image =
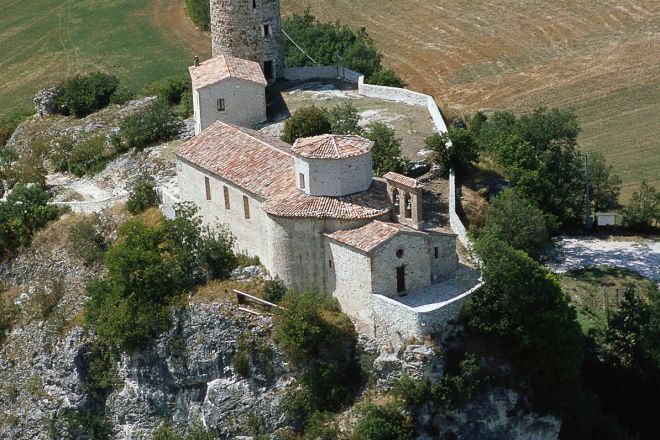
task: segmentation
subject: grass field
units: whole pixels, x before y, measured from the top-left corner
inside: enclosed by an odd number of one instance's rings
[[[143,86],[158,79],[177,74],[186,74],[194,54],[204,58],[210,55],[209,36],[197,31],[188,22],[180,0],[1,0],[0,5],[0,111],[0,116],[16,108],[30,107],[32,97],[35,91],[75,73],[101,70],[115,74],[129,86],[139,91]]]
[[[432,94],[441,105],[460,114],[481,110],[505,109],[527,111],[537,106],[571,106],[576,109],[583,129],[580,141],[586,151],[600,150],[612,160],[624,180],[626,198],[643,178],[660,188],[660,3],[656,0],[526,0],[377,0],[283,0],[284,13],[300,12],[309,6],[313,14],[326,20],[339,19],[354,28],[365,26],[379,47],[386,55],[385,64],[397,70],[413,89]]]

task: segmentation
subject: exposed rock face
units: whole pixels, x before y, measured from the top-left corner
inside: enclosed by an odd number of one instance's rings
[[[49,115],[55,114],[57,109],[57,101],[61,93],[59,87],[55,86],[38,91],[34,96],[33,101],[36,113],[41,117]]]

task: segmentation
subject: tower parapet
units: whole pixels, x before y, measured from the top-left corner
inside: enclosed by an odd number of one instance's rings
[[[210,0],[212,44],[212,52],[214,56],[221,54],[254,61],[259,63],[267,80],[271,82],[282,76],[282,72],[284,67],[281,43],[281,29],[280,0]]]

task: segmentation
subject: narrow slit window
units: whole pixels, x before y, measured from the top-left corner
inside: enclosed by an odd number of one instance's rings
[[[243,202],[245,219],[250,219],[249,200],[247,196],[243,196]]]
[[[205,184],[206,196],[206,200],[210,201],[211,199],[211,190],[209,177],[205,176]]]
[[[265,37],[269,37],[271,34],[271,25],[269,24],[264,24],[263,27],[263,36]]]
[[[224,98],[221,98],[217,99],[217,109],[220,113],[221,112],[225,111],[225,100]]]
[[[439,256],[439,251],[438,247],[434,247],[434,257],[437,259]]]
[[[328,260],[329,266],[329,268],[332,268],[333,266],[332,260],[330,259]]]
[[[305,175],[303,173],[299,173],[300,187],[301,189],[305,189]]]
[[[224,201],[225,209],[228,210],[230,209],[230,205],[229,192],[228,187],[224,186],[223,189]]]
[[[255,9],[257,8],[257,2],[256,0],[252,0],[252,8]]]

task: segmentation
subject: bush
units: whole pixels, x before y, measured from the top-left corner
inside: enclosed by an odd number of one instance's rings
[[[266,380],[270,380],[273,375],[273,369],[271,365],[274,358],[274,351],[266,340],[253,336],[247,332],[237,339],[237,349],[236,353],[232,359],[232,366],[236,372],[238,374],[245,378],[251,377],[251,371],[255,368],[259,369],[265,374]]]
[[[72,225],[69,229],[68,238],[71,245],[70,252],[76,257],[83,261],[85,265],[89,266],[102,261],[103,257],[109,246],[108,237],[110,233],[110,220],[105,216],[97,213],[93,213],[85,217],[78,222]]]
[[[460,361],[457,372],[453,374],[446,372],[441,381],[434,385],[431,390],[431,395],[437,404],[444,407],[456,406],[470,399],[482,384],[482,380],[479,374],[479,368],[475,356],[466,354],[465,358]]]
[[[110,99],[110,104],[121,105],[135,98],[135,93],[128,88],[124,86],[119,86],[113,94]]]
[[[327,110],[314,106],[309,107],[304,107],[296,111],[290,118],[286,120],[282,136],[282,140],[293,145],[296,139],[330,133],[332,128]]]
[[[354,134],[358,135],[362,133],[362,128],[358,125],[360,117],[357,110],[349,100],[330,109],[328,113],[328,117],[331,125],[331,133],[339,135]]]
[[[166,102],[172,106],[175,106],[180,104],[185,94],[192,92],[192,86],[188,75],[180,75],[156,81],[145,87],[144,94],[148,96],[155,96]]]
[[[205,31],[210,31],[210,2],[207,0],[186,0],[186,10],[188,15],[196,26]]]
[[[404,375],[393,384],[391,391],[393,395],[403,401],[407,407],[411,407],[419,405],[426,399],[429,388],[428,383],[423,380],[416,380],[407,375]]]
[[[16,313],[14,308],[6,306],[4,302],[0,298],[0,344],[1,346],[10,331],[12,327],[15,317]]]
[[[647,229],[652,226],[656,226],[660,225],[660,191],[643,181],[639,189],[634,192],[629,203],[623,211],[623,215],[622,222],[624,226],[642,230]]]
[[[108,154],[106,154],[106,147],[107,139],[105,135],[98,135],[93,137],[80,141],[74,145],[69,154],[67,162],[68,171],[77,176],[81,177],[87,174],[94,174],[103,170],[108,162]]]
[[[549,244],[549,237],[543,212],[529,203],[514,189],[505,189],[495,198],[491,202],[486,214],[486,222],[480,233],[482,235],[489,235],[501,239],[516,249],[523,251],[533,258],[539,257],[544,247]]]
[[[447,133],[440,134],[436,133],[426,138],[425,143],[426,147],[433,152],[435,161],[447,170],[451,167],[457,170],[464,170],[479,160],[479,149],[478,144],[474,138],[468,130],[461,128],[450,128]],[[447,144],[451,141],[451,145]]]
[[[282,280],[278,277],[274,278],[276,279],[268,280],[264,283],[263,290],[263,299],[270,302],[274,303],[278,303],[283,299],[286,294],[288,290],[286,286]]]
[[[59,112],[65,115],[72,114],[80,118],[85,116],[105,107],[110,103],[110,99],[117,89],[119,82],[115,76],[99,72],[96,72],[85,76],[77,75],[65,81],[60,87],[60,94],[58,98],[58,102]]]
[[[105,416],[102,412],[95,412],[90,410],[84,411],[79,411],[68,408],[62,411],[62,415],[58,417],[63,418],[66,425],[64,431],[67,434],[61,437],[65,440],[106,440],[111,438],[112,432],[112,424]]]
[[[159,98],[146,108],[140,111],[123,119],[120,124],[121,134],[121,142],[126,149],[132,148],[141,149],[157,142],[169,140],[179,132],[181,125],[180,120],[173,115],[169,104],[164,100]]]
[[[4,259],[20,246],[25,246],[29,244],[34,233],[51,221],[56,219],[61,211],[56,207],[49,204],[50,195],[40,187],[35,185],[29,186],[18,184],[8,196],[5,201],[0,201],[0,259]]]
[[[385,86],[396,87],[402,88],[405,84],[401,78],[396,72],[391,69],[383,69],[374,73],[369,80],[370,84]]]
[[[382,405],[378,405],[371,403],[366,403],[358,408],[358,420],[351,438],[355,440],[405,440],[412,438],[414,425],[410,419],[405,415],[400,407],[394,403],[390,403]]]
[[[396,137],[394,130],[389,127],[385,124],[380,122],[370,124],[365,133],[364,136],[375,143],[371,151],[372,155],[372,164],[373,170],[376,175],[381,176],[389,172],[405,173],[409,167],[408,161],[401,157],[401,139]]]
[[[17,127],[25,120],[34,114],[34,109],[21,109],[19,110],[14,110],[7,115],[0,117],[0,148],[3,147],[12,135]]]
[[[131,192],[126,206],[128,211],[133,214],[141,213],[150,207],[157,206],[159,199],[152,180],[147,178],[142,178],[137,180],[132,191]]]

